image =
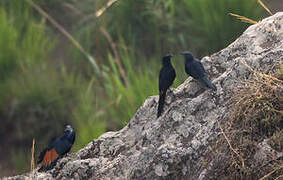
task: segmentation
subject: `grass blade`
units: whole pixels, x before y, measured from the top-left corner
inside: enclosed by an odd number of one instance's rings
[[[270,12],[269,8],[267,8],[267,6],[260,0],[258,0],[258,3],[271,15],[273,15],[271,11]]]
[[[235,17],[243,22],[253,24],[257,24],[258,22],[248,18],[244,16],[239,15],[231,13],[229,13],[230,16],[234,16]]]
[[[49,20],[51,24],[55,26],[60,32],[72,42],[74,46],[80,50],[82,54],[84,54],[87,59],[92,65],[96,74],[100,76],[101,74],[100,70],[96,62],[92,56],[88,53],[86,51],[80,44],[77,40],[75,40],[73,36],[68,32],[57,22],[48,14],[41,8],[37,5],[31,0],[24,0],[35,9],[44,17]]]

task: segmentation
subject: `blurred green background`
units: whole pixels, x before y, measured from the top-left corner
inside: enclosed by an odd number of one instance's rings
[[[138,108],[148,96],[158,95],[158,75],[161,65],[161,57],[169,52],[176,54],[184,50],[190,50],[198,57],[208,55],[223,48],[236,39],[248,26],[227,14],[231,12],[259,20],[267,15],[255,0],[118,0],[99,17],[95,17],[95,13],[106,5],[107,1],[103,0],[34,0],[33,2],[47,13],[77,40],[82,48],[83,52],[76,46],[72,42],[25,0],[0,0],[0,118],[1,122],[0,131],[0,177],[29,171],[30,151],[33,137],[36,141],[36,156],[53,139],[61,134],[66,124],[71,124],[77,132],[77,137],[72,151],[77,151],[93,139],[107,131],[118,130],[127,124]],[[184,71],[182,58],[177,56],[172,60],[178,74],[173,87],[180,85],[187,77]],[[280,11],[280,0],[273,0],[268,6],[275,11]],[[93,61],[98,67],[93,66]]]

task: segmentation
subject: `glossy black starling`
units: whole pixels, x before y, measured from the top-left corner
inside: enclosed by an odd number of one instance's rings
[[[185,70],[187,74],[191,76],[195,79],[196,79],[200,80],[202,84],[206,87],[213,89],[215,91],[217,90],[215,85],[212,84],[210,80],[208,80],[205,70],[203,66],[200,61],[199,61],[193,57],[191,53],[188,51],[186,51],[182,53],[184,55],[185,59]]]
[[[164,56],[162,60],[163,65],[161,71],[160,69],[159,78],[159,97],[158,108],[157,117],[161,116],[161,114],[162,114],[165,101],[166,93],[169,88],[173,83],[176,76],[175,70],[174,69],[171,63],[171,59],[172,55],[169,54],[169,55]]]

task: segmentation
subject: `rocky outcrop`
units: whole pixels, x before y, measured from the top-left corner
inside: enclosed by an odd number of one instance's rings
[[[45,173],[34,172],[9,178],[7,179],[28,179],[32,178],[43,179],[122,179],[217,179],[211,175],[221,167],[222,161],[214,145],[218,138],[222,137],[218,122],[223,123],[228,120],[228,116],[231,108],[226,104],[233,94],[233,90],[244,80],[251,76],[251,71],[241,61],[245,62],[251,67],[259,71],[267,73],[274,71],[274,65],[283,60],[283,13],[279,13],[249,27],[236,41],[221,51],[201,60],[211,79],[217,87],[217,92],[203,89],[199,83],[189,78],[179,87],[168,93],[164,113],[160,118],[156,118],[158,96],[149,97],[136,113],[128,125],[118,132],[108,132],[90,143],[78,152],[67,156],[59,160],[55,168]],[[257,144],[259,150],[255,153],[254,158],[263,161],[268,161],[266,152],[272,153],[278,157],[283,154],[274,150],[267,150],[271,148],[266,142]]]

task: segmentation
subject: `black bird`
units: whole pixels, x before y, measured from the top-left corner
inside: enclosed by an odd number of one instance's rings
[[[39,159],[37,163],[43,162],[42,163],[42,167],[37,171],[44,171],[52,169],[56,164],[57,160],[70,151],[71,148],[75,140],[76,133],[75,132],[70,125],[67,125],[62,136],[61,136],[54,141],[46,148],[40,153]]]
[[[184,55],[185,59],[185,70],[187,74],[191,76],[195,79],[197,79],[201,81],[204,86],[210,88],[215,91],[217,90],[216,86],[212,84],[210,80],[208,80],[205,70],[203,66],[200,61],[196,60],[189,51],[186,51],[182,53]]]
[[[164,56],[162,60],[163,65],[161,71],[160,69],[159,78],[159,97],[158,108],[157,117],[158,117],[162,114],[163,108],[165,101],[166,93],[169,88],[173,83],[176,76],[175,70],[174,69],[171,63],[171,59],[172,55],[168,54],[169,55]]]

